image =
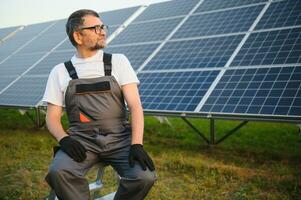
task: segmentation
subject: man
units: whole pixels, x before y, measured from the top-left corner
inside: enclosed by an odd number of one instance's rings
[[[84,176],[93,165],[99,162],[111,165],[121,177],[120,183],[114,199],[119,200],[137,200],[144,199],[156,179],[153,162],[143,148],[144,117],[137,86],[139,82],[127,58],[121,54],[106,54],[102,50],[106,45],[106,27],[100,19],[97,13],[91,10],[78,10],[69,16],[66,26],[66,31],[72,44],[76,47],[77,52],[69,62],[62,63],[54,67],[49,76],[43,101],[47,102],[46,124],[51,134],[56,138],[60,145],[60,150],[56,153],[45,180],[54,190],[59,199],[68,200],[86,200],[90,198],[88,183]],[[61,123],[61,117],[65,105],[69,123],[69,129],[65,132]],[[131,125],[127,122],[125,100],[131,114]]]

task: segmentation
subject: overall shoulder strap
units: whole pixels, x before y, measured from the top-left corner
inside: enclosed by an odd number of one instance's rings
[[[112,54],[109,54],[104,52],[103,54],[103,58],[104,66],[105,76],[111,76],[112,66],[112,61],[111,63],[112,58]]]
[[[70,77],[73,79],[78,79],[77,73],[75,69],[75,68],[70,60],[66,62],[64,62],[64,64],[68,72]]]

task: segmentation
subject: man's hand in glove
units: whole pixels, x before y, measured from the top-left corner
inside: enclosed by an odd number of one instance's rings
[[[59,142],[60,145],[62,150],[66,153],[74,160],[77,162],[81,162],[85,160],[86,158],[86,150],[84,146],[78,141],[69,136],[65,136],[67,137],[63,137]]]
[[[154,165],[152,160],[144,150],[142,145],[140,144],[133,144],[135,145],[131,145],[131,147],[129,155],[129,163],[131,167],[134,167],[135,163],[135,161],[138,161],[140,164],[143,170],[146,170],[146,166],[147,168],[148,166],[149,170],[154,171],[155,169]]]

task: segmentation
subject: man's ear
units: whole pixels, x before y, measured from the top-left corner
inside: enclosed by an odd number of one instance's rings
[[[73,35],[74,39],[78,45],[81,45],[82,43],[82,34],[81,36],[80,32],[76,31],[72,33],[74,34]]]

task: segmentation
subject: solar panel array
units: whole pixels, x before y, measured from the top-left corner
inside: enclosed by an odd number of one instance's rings
[[[242,117],[255,116],[264,117],[268,119],[296,119],[300,121],[301,113],[301,0],[186,0],[174,0],[150,5],[127,26],[121,33],[114,37],[105,51],[112,53],[123,53],[129,58],[141,81],[140,90],[143,106],[146,112],[199,114],[234,115]],[[57,21],[29,26],[18,32],[13,38],[0,46],[0,105],[25,106],[37,106],[42,97],[49,72],[53,66],[68,59],[74,54],[74,50],[64,33],[64,20]],[[101,14],[103,21],[111,27],[111,34],[127,20],[140,8],[136,7]]]

